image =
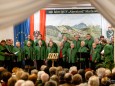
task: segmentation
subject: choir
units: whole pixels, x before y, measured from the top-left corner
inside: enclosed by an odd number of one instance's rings
[[[106,40],[103,35],[99,38],[93,39],[93,37],[89,34],[86,35],[86,39],[84,40],[80,40],[80,36],[78,35],[79,34],[75,35],[75,39],[72,40],[74,41],[69,42],[67,37],[65,36],[63,36],[63,41],[60,42],[59,47],[51,38],[48,44],[43,40],[42,39],[42,35],[40,34],[39,33],[38,38],[36,41],[31,40],[30,35],[28,35],[28,40],[25,40],[23,49],[20,45],[20,42],[16,42],[16,46],[14,48],[13,44],[13,40],[12,39],[2,40],[0,43],[0,66],[4,66],[6,68],[10,71],[14,67],[18,67],[22,68],[29,67],[35,67],[39,70],[41,66],[41,65],[46,64],[50,67],[51,65],[51,61],[47,59],[49,53],[59,53],[59,57],[57,61],[55,61],[55,66],[59,66],[59,65],[66,68],[73,66],[77,66],[79,68],[88,68],[95,69],[96,65],[103,62],[110,63],[108,62],[113,62],[114,56],[114,37],[111,38],[111,41]],[[89,56],[84,54],[89,54]]]

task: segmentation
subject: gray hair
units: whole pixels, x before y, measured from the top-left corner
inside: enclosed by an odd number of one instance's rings
[[[44,71],[39,71],[37,75],[38,77],[37,76],[38,80],[41,80],[41,75],[45,73]]]
[[[105,68],[98,68],[96,71],[96,72],[99,78],[100,76],[100,78],[103,77],[105,74]]]
[[[41,79],[43,83],[44,83],[49,80],[49,75],[47,73],[43,73],[41,76]]]
[[[33,69],[32,71],[31,69],[31,74],[38,74],[38,70],[37,69]]]
[[[22,80],[18,80],[15,84],[15,86],[20,86],[26,81]]]
[[[99,77],[95,76],[91,76],[89,79],[88,84],[88,86],[99,86]]]
[[[25,81],[24,84],[23,82],[21,86],[35,86],[33,82],[29,80]]]

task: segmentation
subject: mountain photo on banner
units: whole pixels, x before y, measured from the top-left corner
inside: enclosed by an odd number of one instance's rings
[[[84,39],[88,33],[92,35],[95,38],[99,38],[102,34],[102,21],[101,17],[103,17],[98,13],[95,13],[91,14],[47,14],[46,23],[46,38],[48,41],[51,37],[55,42],[60,42],[62,40],[62,36],[65,35],[69,38],[70,42],[71,41],[74,39],[74,35],[77,34],[79,34],[82,40],[83,39]]]

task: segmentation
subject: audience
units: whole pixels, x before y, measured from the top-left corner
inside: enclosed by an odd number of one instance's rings
[[[88,85],[89,86],[99,86],[100,85],[99,78],[98,76],[92,76],[89,78]]]
[[[39,71],[36,69],[31,70],[31,73],[26,72],[24,69],[17,68],[13,68],[12,73],[7,71],[4,67],[0,68],[1,80],[0,86],[115,86],[115,68],[112,69],[112,72],[111,70],[106,68],[102,68],[102,67],[97,69],[94,74],[94,70],[88,70],[80,69],[78,70],[76,66],[73,66],[68,69],[66,67],[66,69],[60,66],[56,67],[50,67],[48,71],[49,71],[49,74],[44,71],[45,69],[40,68],[42,69]],[[41,66],[43,67],[44,66],[46,69],[47,67],[46,65]]]

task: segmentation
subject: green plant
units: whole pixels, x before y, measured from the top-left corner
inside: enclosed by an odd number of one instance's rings
[[[115,67],[115,65],[113,61],[111,61],[105,62],[107,61],[100,63],[96,65],[96,69],[97,68],[101,67],[108,68],[111,70]]]

